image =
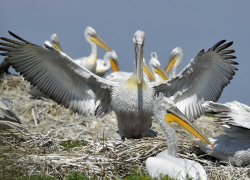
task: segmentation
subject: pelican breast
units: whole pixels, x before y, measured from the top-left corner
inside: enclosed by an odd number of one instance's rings
[[[128,80],[120,85],[113,88],[111,97],[112,97],[111,105],[116,114],[118,121],[119,132],[121,136],[125,136],[128,138],[139,138],[145,136],[152,136],[148,135],[148,131],[153,123],[151,118],[153,114],[152,112],[152,108],[154,104],[154,95],[155,93],[153,88],[147,85],[144,79],[138,87],[138,82],[134,73]]]

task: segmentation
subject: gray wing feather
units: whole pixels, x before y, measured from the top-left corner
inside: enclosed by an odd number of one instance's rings
[[[226,124],[222,126],[224,131],[226,134],[215,137],[210,139],[214,143],[214,147],[205,144],[194,140],[195,143],[199,145],[199,146],[204,152],[208,153],[217,158],[224,161],[230,161],[233,165],[238,166],[246,166],[250,164],[250,138],[249,140],[250,132],[250,107],[246,105],[240,103],[236,101],[230,102],[224,104],[216,103],[210,101],[203,104],[206,112],[213,112],[219,114],[215,114]]]
[[[248,129],[250,130],[250,107],[244,104],[240,103],[236,101],[230,102],[223,104],[222,104],[209,101],[203,104],[203,108],[204,107],[206,112],[212,112],[219,113],[215,115],[218,116],[224,123],[232,125],[238,127]]]
[[[223,50],[229,47],[234,43],[232,42],[222,45],[226,41],[224,40],[219,42],[206,52],[203,50],[198,53],[195,58],[191,60],[184,70],[175,77],[167,81],[159,82],[155,82],[151,83],[157,93],[163,92],[166,97],[172,97],[178,108],[191,120],[197,119],[199,117],[205,112],[201,104],[205,101],[217,101],[219,98],[225,86],[229,84],[234,74],[237,69],[232,64],[237,64],[236,62],[229,59],[233,59],[237,57],[228,54],[236,52],[233,50]]]
[[[35,86],[44,94],[59,104],[61,104],[66,108],[68,108],[85,116],[89,114],[94,114],[97,106],[99,110],[96,115],[105,114],[109,113],[111,110],[110,102],[112,86],[118,85],[116,83],[100,78],[86,69],[78,65],[69,57],[66,54],[46,45],[43,47],[38,46],[27,41],[10,32],[11,35],[23,42],[16,41],[2,37],[1,39],[9,43],[0,42],[0,45],[5,46],[0,48],[0,50],[7,52],[0,54],[4,56],[8,56],[5,60],[10,63],[13,67],[24,76],[25,80],[29,81],[31,85]]]
[[[19,118],[9,107],[9,103],[1,98],[0,99],[0,129],[8,129],[12,128],[19,129],[25,129],[25,128],[22,124],[20,119]]]

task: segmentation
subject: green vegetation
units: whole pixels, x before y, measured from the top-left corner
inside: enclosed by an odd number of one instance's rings
[[[204,115],[208,117],[217,118],[219,117],[215,116],[217,114],[213,113],[205,113]]]
[[[71,140],[66,140],[68,141],[63,141],[60,143],[59,144],[64,147],[67,148],[72,148],[76,147],[85,146],[87,145],[87,142],[83,140],[73,140],[75,141]]]

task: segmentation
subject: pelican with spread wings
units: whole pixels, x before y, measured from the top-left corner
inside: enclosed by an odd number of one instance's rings
[[[123,83],[113,82],[102,78],[96,75],[79,65],[64,53],[57,50],[49,46],[43,47],[35,45],[10,32],[17,40],[0,37],[5,42],[0,42],[0,50],[4,51],[1,55],[9,57],[4,58],[28,81],[51,99],[67,108],[84,115],[92,114],[98,117],[104,116],[113,110],[117,116],[119,132],[122,139],[129,138],[140,138],[146,136],[155,137],[156,133],[150,129],[152,124],[153,108],[156,96],[161,93],[173,100],[177,108],[187,116],[191,120],[198,118],[205,112],[202,103],[207,100],[217,101],[226,85],[229,84],[237,69],[231,64],[238,64],[232,60],[236,57],[230,54],[235,50],[226,50],[233,42],[225,44],[225,40],[219,42],[206,52],[200,51],[182,72],[174,78],[167,81],[159,82],[152,82],[148,83],[144,81],[142,73],[143,52],[144,40],[144,32],[138,30],[135,34],[133,40],[135,48],[135,66],[134,71],[129,79]],[[204,135],[200,135],[204,142],[209,142]],[[185,128],[189,129],[190,127],[183,124]],[[195,130],[189,130],[194,133]],[[172,120],[178,121],[177,118]]]

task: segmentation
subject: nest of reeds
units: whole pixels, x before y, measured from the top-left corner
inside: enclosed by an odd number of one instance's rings
[[[0,78],[0,96],[8,98],[12,100],[12,108],[22,121],[23,125],[27,127],[28,131],[24,131],[10,130],[0,131],[0,179],[7,177],[17,177],[21,175],[31,176],[32,175],[49,175],[58,179],[62,179],[68,176],[69,172],[76,171],[81,173],[88,177],[96,179],[119,179],[127,176],[134,170],[142,174],[146,174],[145,162],[148,157],[155,156],[167,148],[167,143],[160,128],[154,120],[153,124],[154,130],[158,132],[158,138],[130,139],[122,142],[117,132],[117,124],[115,115],[112,113],[100,119],[90,116],[86,118],[72,112],[48,99],[35,98],[28,94],[28,88],[29,84],[20,77],[11,75],[7,75]],[[228,163],[219,161],[209,155],[205,154],[195,145],[189,141],[194,137],[177,125],[173,125],[178,137],[178,154],[181,158],[185,158],[197,161],[205,168],[209,179],[250,179],[250,168],[233,167]],[[222,133],[221,123],[216,121],[216,119],[203,116],[195,122],[196,126],[208,137],[216,136]]]

